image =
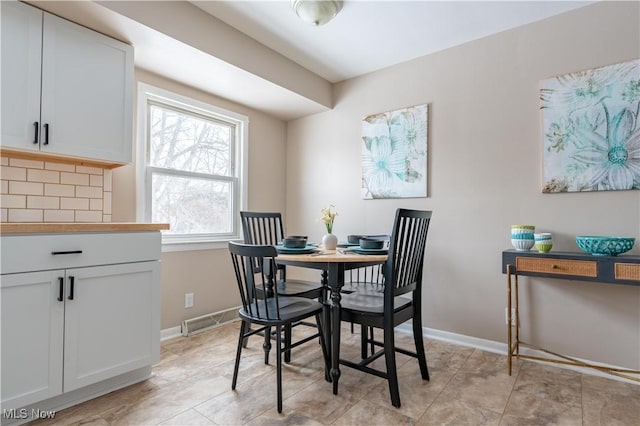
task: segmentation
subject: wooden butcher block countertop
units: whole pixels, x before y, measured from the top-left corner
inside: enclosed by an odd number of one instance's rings
[[[54,233],[72,233],[105,232],[131,232],[150,231],[169,230],[169,224],[165,223],[154,223],[114,222],[112,223],[0,223],[0,234],[34,234],[41,233],[45,234]]]

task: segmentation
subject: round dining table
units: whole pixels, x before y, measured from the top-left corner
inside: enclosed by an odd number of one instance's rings
[[[340,356],[340,329],[341,289],[344,284],[345,271],[358,268],[385,263],[387,259],[387,254],[359,254],[345,250],[328,250],[309,254],[278,254],[275,260],[278,264],[322,270],[322,283],[327,286],[330,291],[329,300],[325,302],[324,326],[325,340],[330,358],[330,370],[325,377],[333,383],[333,394],[337,395],[340,372],[339,364]]]

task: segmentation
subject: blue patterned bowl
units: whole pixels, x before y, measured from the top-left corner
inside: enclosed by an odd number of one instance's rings
[[[577,246],[582,250],[593,255],[605,255],[614,256],[631,250],[635,242],[635,238],[629,237],[588,236],[579,236],[575,238]]]

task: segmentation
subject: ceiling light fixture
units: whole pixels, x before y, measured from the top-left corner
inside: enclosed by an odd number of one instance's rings
[[[343,2],[342,0],[292,0],[291,6],[296,14],[305,22],[317,26],[323,25],[333,19],[342,8]]]

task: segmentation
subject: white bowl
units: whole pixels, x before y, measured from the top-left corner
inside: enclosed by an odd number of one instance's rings
[[[518,251],[528,251],[533,247],[535,243],[533,239],[512,239],[511,241],[514,248]]]

